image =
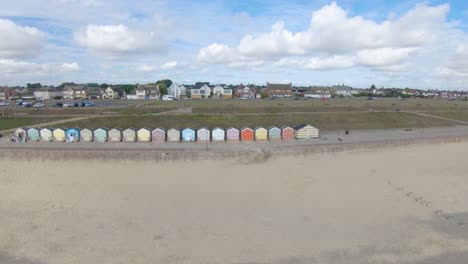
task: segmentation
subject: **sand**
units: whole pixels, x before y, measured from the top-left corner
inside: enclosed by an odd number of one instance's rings
[[[291,157],[274,157],[263,163],[245,165],[234,160],[154,162],[107,162],[53,161],[49,162],[0,160],[0,264],[125,263],[388,263],[465,263],[468,258],[468,165],[466,158],[468,143],[452,143],[386,149]]]

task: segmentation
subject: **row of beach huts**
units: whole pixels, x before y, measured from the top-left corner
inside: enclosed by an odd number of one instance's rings
[[[116,128],[111,129],[101,128],[94,129],[62,128],[19,128],[15,130],[14,135],[17,141],[42,141],[75,142],[79,141],[90,142],[166,142],[185,142],[230,141],[279,140],[307,139],[319,137],[319,129],[307,124],[302,124],[293,128],[288,126],[267,128],[261,127],[252,128],[246,127],[240,129],[234,128],[223,129],[218,127],[211,129],[205,127],[197,129],[187,128],[181,130],[174,128],[169,129],[159,128],[154,129],[144,128],[139,129],[131,128],[124,129]]]

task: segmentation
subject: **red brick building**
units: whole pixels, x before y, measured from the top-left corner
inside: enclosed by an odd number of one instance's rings
[[[268,82],[267,85],[265,92],[267,93],[269,97],[281,97],[279,98],[286,97],[292,97],[293,95],[292,83],[286,84],[273,84]]]

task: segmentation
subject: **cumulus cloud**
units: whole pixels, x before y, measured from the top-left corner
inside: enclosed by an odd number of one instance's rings
[[[80,67],[78,63],[74,62],[72,63],[65,63],[60,66],[63,71],[68,72],[75,72],[80,70]]]
[[[461,78],[466,80],[468,77],[468,46],[460,43],[456,49],[455,53],[444,65],[436,69],[436,75],[443,77],[450,78]]]
[[[85,47],[92,52],[101,55],[116,57],[134,54],[139,54],[164,50],[164,42],[159,38],[155,32],[148,32],[141,30],[131,29],[124,25],[88,25],[86,29],[78,31],[75,35],[75,39],[81,46]]]
[[[271,32],[260,34],[256,36],[248,35],[242,38],[237,46],[230,46],[220,43],[214,43],[201,49],[198,54],[199,61],[206,63],[213,63],[230,65],[241,64],[254,60],[259,61],[276,61],[273,65],[279,66],[286,65],[292,65],[311,70],[325,70],[358,66],[386,69],[396,69],[404,63],[421,48],[440,42],[447,27],[445,21],[449,8],[447,4],[436,6],[418,5],[400,17],[378,22],[358,16],[350,17],[345,10],[333,2],[312,13],[309,25],[306,30],[298,32],[292,32],[286,29],[283,21],[279,21],[272,26]]]
[[[152,72],[157,70],[158,68],[154,66],[148,65],[142,65],[138,67],[137,70],[141,72]]]
[[[25,58],[38,56],[41,50],[45,44],[46,38],[45,34],[37,29],[32,27],[26,27],[20,26],[9,20],[0,19],[0,34],[2,37],[2,41],[0,41],[0,58]]]

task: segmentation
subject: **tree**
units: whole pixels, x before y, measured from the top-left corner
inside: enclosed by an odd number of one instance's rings
[[[42,85],[39,83],[28,83],[27,85],[27,89],[37,89],[42,88]]]
[[[130,94],[136,87],[135,85],[129,84],[119,84],[121,85],[117,85],[117,87],[123,90],[126,94]],[[120,94],[120,95],[124,95],[122,94],[124,93]]]
[[[109,86],[105,83],[104,83],[99,86],[103,89],[105,89]]]
[[[169,79],[162,79],[164,80],[160,80],[155,83],[157,85],[159,85],[159,90],[161,95],[167,95],[168,93],[168,88],[172,85],[172,81]]]
[[[376,87],[373,83],[370,88],[372,90],[376,89]]]

